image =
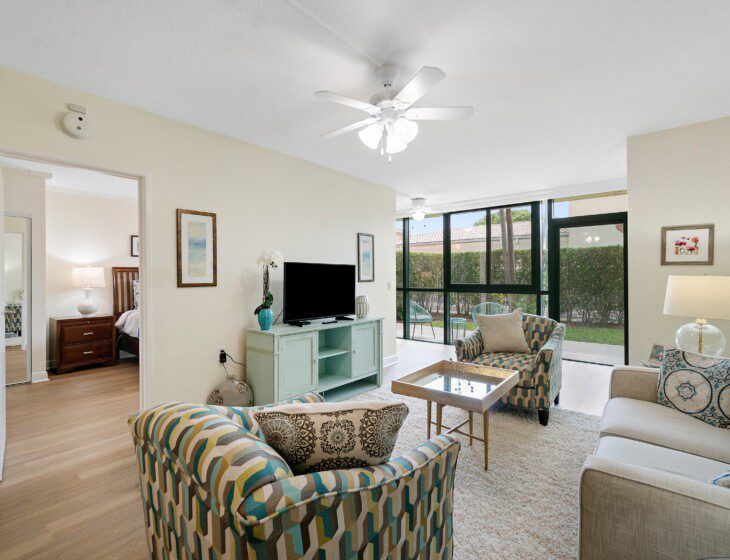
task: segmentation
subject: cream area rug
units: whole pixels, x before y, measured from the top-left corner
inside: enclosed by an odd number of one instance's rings
[[[490,414],[489,455],[489,472],[483,470],[483,450],[481,442],[476,441],[470,448],[467,437],[456,435],[462,445],[458,461],[455,482],[454,527],[454,560],[489,559],[568,559],[577,557],[579,479],[582,463],[594,450],[598,438],[599,418],[553,407],[547,428],[540,425],[535,414],[495,405]],[[406,402],[410,412],[400,432],[394,455],[412,448],[426,439],[426,402],[419,399],[404,397],[391,393],[388,385],[358,396],[356,400],[371,399]],[[450,426],[466,418],[466,412],[446,406],[443,413],[445,425]],[[474,434],[482,434],[482,416],[474,415]]]

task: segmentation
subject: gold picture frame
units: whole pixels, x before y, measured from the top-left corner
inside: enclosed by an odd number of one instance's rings
[[[661,265],[714,265],[714,224],[697,224],[699,225],[665,226],[661,228]]]
[[[217,286],[217,239],[216,214],[212,213],[182,209],[177,209],[177,287],[210,287]]]

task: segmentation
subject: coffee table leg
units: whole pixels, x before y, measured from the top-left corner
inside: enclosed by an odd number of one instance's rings
[[[432,403],[431,401],[427,401],[427,439],[431,439],[431,421]]]
[[[489,410],[483,412],[483,423],[484,457],[484,468],[486,472],[488,469],[488,446],[489,424]]]
[[[469,418],[469,445],[472,446],[473,444],[473,413],[474,412],[470,411],[468,412]]]
[[[436,430],[436,434],[440,436],[442,429],[442,412],[444,404],[438,403],[436,405],[437,409],[436,410],[436,418],[437,416],[436,424],[437,422]]]

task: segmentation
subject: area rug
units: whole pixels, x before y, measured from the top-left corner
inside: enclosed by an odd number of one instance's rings
[[[456,435],[462,445],[459,456],[455,481],[454,516],[454,560],[489,559],[565,559],[577,557],[579,479],[582,463],[593,452],[598,438],[599,418],[557,408],[552,409],[547,428],[540,425],[535,414],[497,405],[490,414],[489,472],[483,471],[483,450],[481,442],[476,441],[470,448],[467,437]],[[406,402],[410,412],[400,432],[394,455],[409,450],[426,439],[426,404],[422,400],[394,395],[387,386],[358,396],[357,400],[370,399]],[[466,417],[466,412],[446,406],[443,413],[445,425],[451,426]],[[482,433],[482,419],[475,414],[474,433],[478,435]]]

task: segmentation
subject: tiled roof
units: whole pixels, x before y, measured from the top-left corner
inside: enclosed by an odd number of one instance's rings
[[[486,240],[486,225],[459,228],[455,228],[451,230],[451,241],[456,242]],[[409,241],[411,245],[443,243],[443,231],[434,231],[415,234],[411,235]],[[528,237],[531,233],[531,222],[526,221],[524,222],[513,222],[513,232],[516,237]],[[500,224],[492,224],[491,229],[491,239],[501,239],[501,229]],[[396,230],[396,244],[402,244],[402,233]]]

